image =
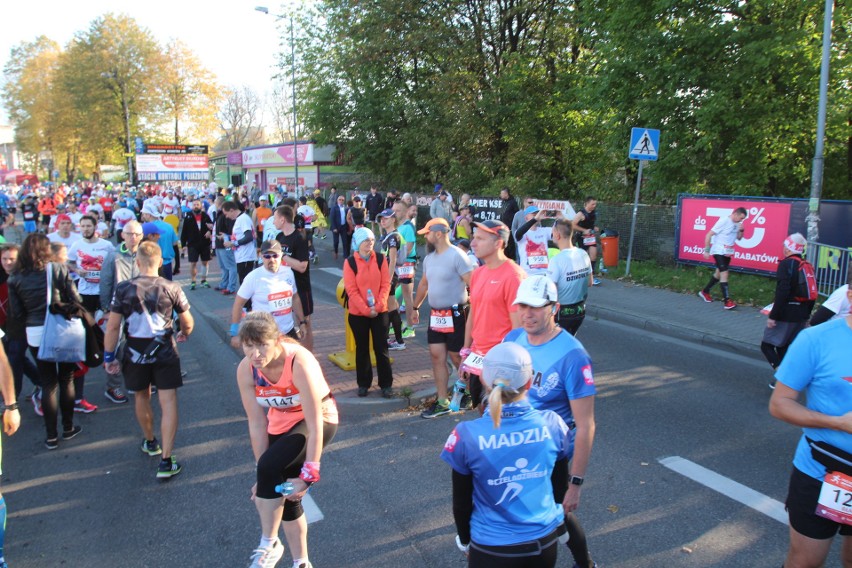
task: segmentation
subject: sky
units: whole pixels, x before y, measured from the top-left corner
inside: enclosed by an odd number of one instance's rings
[[[261,0],[218,0],[204,2],[197,0],[148,0],[131,2],[127,0],[45,0],[39,1],[14,0],[4,3],[3,14],[4,25],[0,30],[0,71],[7,64],[13,47],[25,41],[33,41],[38,35],[45,35],[64,47],[77,32],[88,29],[93,20],[108,12],[127,15],[135,19],[140,26],[148,29],[163,46],[172,38],[179,38],[194,51],[206,67],[215,74],[221,84],[239,86],[248,85],[262,95],[268,91],[279,46],[279,33],[274,17],[254,10],[255,6],[266,5],[271,13],[285,13],[280,0],[265,2]],[[0,105],[0,124],[8,124],[8,115]]]

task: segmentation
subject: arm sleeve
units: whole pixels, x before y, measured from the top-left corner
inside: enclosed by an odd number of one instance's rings
[[[238,245],[246,245],[254,240],[253,234],[251,230],[246,230],[237,242]]]
[[[471,539],[470,532],[470,520],[473,509],[473,478],[472,474],[464,475],[452,469],[453,505],[453,513],[458,535],[460,540],[463,545],[469,544]]]
[[[521,225],[518,229],[515,234],[515,238],[516,242],[521,240],[523,237],[536,222],[535,218],[527,221]]]
[[[819,325],[828,321],[837,314],[833,311],[827,308],[823,305],[818,308],[817,310],[812,316],[809,322],[809,326],[814,326]]]

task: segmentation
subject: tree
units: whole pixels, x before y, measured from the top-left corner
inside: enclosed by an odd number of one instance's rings
[[[243,87],[232,87],[226,90],[224,100],[217,114],[218,121],[228,149],[236,149],[255,144],[263,143],[262,126],[262,105],[260,97],[248,86]]]
[[[180,144],[188,140],[196,142],[211,142],[215,137],[215,130],[217,126],[216,111],[221,101],[220,88],[216,81],[214,74],[204,67],[194,53],[180,40],[172,40],[166,47],[163,69],[164,79],[160,85],[164,106],[162,111],[173,127],[173,139],[175,144]],[[181,124],[185,131],[181,136]]]
[[[272,119],[272,139],[278,142],[282,142],[294,139],[295,128],[293,122],[293,108],[292,89],[287,86],[283,81],[278,80],[274,84],[273,89],[269,94],[268,105],[268,109]]]

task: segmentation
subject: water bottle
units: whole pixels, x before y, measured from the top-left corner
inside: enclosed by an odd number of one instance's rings
[[[457,412],[460,410],[461,402],[464,392],[466,385],[463,380],[458,379],[454,386],[454,392],[449,407],[452,412]]]
[[[294,493],[294,487],[293,483],[289,482],[285,482],[274,487],[275,492],[279,493],[284,496]]]
[[[373,294],[372,289],[368,289],[367,292],[367,306],[371,308],[375,306],[375,299]]]

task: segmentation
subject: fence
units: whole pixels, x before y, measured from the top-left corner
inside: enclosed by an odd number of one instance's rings
[[[637,220],[632,259],[637,260],[653,260],[662,264],[674,263],[675,231],[677,212],[676,206],[639,205],[637,212]],[[633,208],[632,204],[616,205],[599,203],[597,209],[597,225],[603,229],[611,229],[619,232],[619,258],[626,259]]]
[[[814,266],[820,295],[827,296],[839,287],[847,283],[849,265],[852,254],[852,249],[848,249],[834,246],[826,245],[817,242],[809,241],[807,246],[806,253],[807,258]]]

